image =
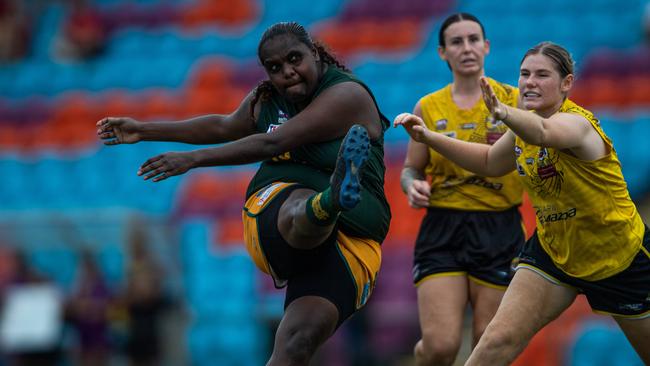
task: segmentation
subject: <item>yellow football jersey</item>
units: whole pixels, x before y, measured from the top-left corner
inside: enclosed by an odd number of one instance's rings
[[[500,211],[522,204],[522,188],[515,173],[496,178],[479,176],[460,167],[429,147],[429,160],[424,172],[431,178],[431,193],[429,205],[433,207],[475,211]],[[452,100],[451,85],[447,86],[420,99],[423,119],[429,129],[457,139],[472,142],[492,144],[508,130],[507,126],[501,121],[493,119],[481,98],[471,109],[460,109]],[[519,94],[517,89],[509,85],[498,83],[492,79],[488,79],[499,99],[507,105],[516,106]]]
[[[578,114],[586,118],[605,141],[610,152],[606,156],[594,161],[580,160],[564,151],[527,144],[517,136],[515,144],[515,153],[517,157],[517,170],[529,194],[536,212],[537,231],[541,245],[557,266],[569,275],[591,281],[599,280],[615,274],[627,268],[639,250],[644,233],[644,225],[629,195],[618,158],[611,141],[605,134],[593,114],[567,99],[563,104],[559,112]]]

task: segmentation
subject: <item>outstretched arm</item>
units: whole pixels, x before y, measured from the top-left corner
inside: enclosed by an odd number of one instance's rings
[[[362,86],[353,82],[344,82],[328,88],[315,99],[301,112],[271,132],[252,134],[221,146],[182,153],[171,152],[154,157],[144,163],[138,173],[148,179],[159,181],[168,177],[181,174],[192,168],[211,166],[236,165],[246,164],[272,158],[303,145],[333,140],[344,135],[354,123],[364,124],[372,138],[378,137],[381,131],[380,117],[372,98]]]
[[[465,169],[486,177],[504,175],[515,169],[514,142],[514,135],[510,130],[505,134],[493,145],[474,143],[459,140],[428,130],[421,117],[408,113],[404,113],[397,116],[394,121],[394,127],[403,126],[409,134],[413,140],[426,144],[453,162]]]
[[[254,132],[254,122],[250,107],[252,96],[252,91],[242,102],[236,111],[227,115],[211,114],[181,121],[163,122],[143,122],[127,117],[107,117],[97,122],[97,135],[103,140],[105,145],[129,144],[141,141],[170,141],[194,144],[215,144],[235,140]]]
[[[604,147],[602,143],[598,144],[598,140],[602,140],[589,122],[583,117],[575,114],[565,113],[556,113],[549,117],[545,118],[535,113],[506,105],[499,100],[486,78],[482,77],[480,81],[484,101],[488,109],[495,118],[502,121],[518,136],[529,144],[560,149],[572,149],[576,155],[581,155],[580,150],[595,144]],[[605,150],[599,149],[603,154]]]

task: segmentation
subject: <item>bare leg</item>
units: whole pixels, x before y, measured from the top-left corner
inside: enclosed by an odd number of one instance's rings
[[[282,205],[279,212],[278,221],[278,228],[282,236],[292,247],[300,249],[313,249],[322,243],[331,233],[334,227],[335,222],[326,226],[318,225],[309,220],[306,214],[306,205],[308,198],[317,192],[309,189],[295,189],[289,196]]]
[[[419,366],[430,365],[452,365],[457,355],[461,342],[462,323],[468,299],[467,276],[444,276],[431,278],[420,284],[417,289],[418,306],[422,338],[416,345],[414,350],[415,356],[415,364]]]
[[[506,292],[494,318],[489,324],[467,362],[466,365],[509,365],[523,350],[530,340],[540,329],[560,315],[575,299],[577,293],[574,289],[551,283],[539,274],[526,268],[518,269]]]
[[[469,285],[470,303],[471,301],[473,312],[473,326],[472,349],[477,345],[479,340],[489,323],[495,315],[503,297],[505,292],[505,289],[494,288],[479,284],[470,280]]]
[[[273,353],[266,366],[295,366],[308,365],[316,349],[326,341],[334,331],[338,320],[338,311],[335,305],[323,298],[314,296],[306,296],[295,300],[288,306],[276,334]]]
[[[636,351],[645,364],[650,364],[650,318],[640,319],[629,319],[614,317],[617,322]]]

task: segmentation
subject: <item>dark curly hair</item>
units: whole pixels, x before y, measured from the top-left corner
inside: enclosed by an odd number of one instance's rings
[[[350,73],[350,70],[328,51],[325,45],[317,41],[313,41],[309,34],[303,26],[296,22],[281,22],[273,25],[266,30],[262,36],[258,46],[258,57],[263,46],[267,41],[277,36],[289,34],[294,36],[300,42],[306,45],[307,47],[316,49],[321,59],[325,64],[334,65],[338,68]],[[254,107],[258,100],[264,101],[268,99],[274,88],[270,80],[264,80],[258,84],[254,91],[253,98],[251,104],[251,118],[253,118]]]

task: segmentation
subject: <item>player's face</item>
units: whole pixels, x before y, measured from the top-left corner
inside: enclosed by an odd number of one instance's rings
[[[453,72],[462,75],[468,75],[483,74],[484,62],[484,58],[489,52],[489,41],[485,40],[483,37],[480,25],[473,21],[463,20],[452,24],[444,31],[445,47],[440,47],[438,51],[441,58],[448,62]]]
[[[316,89],[320,75],[317,52],[303,43],[297,40],[295,36],[288,34],[274,37],[266,41],[261,48],[260,53],[260,58],[271,82],[281,94],[293,103],[299,103],[307,101]]]
[[[555,113],[560,107],[565,97],[571,86],[572,76],[561,78],[560,74],[556,69],[553,60],[542,54],[534,54],[526,57],[521,64],[518,85],[524,108],[530,110],[534,110],[542,116],[547,117]]]

